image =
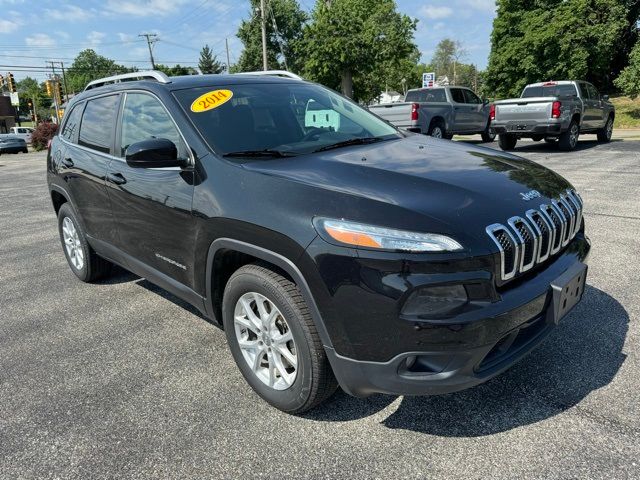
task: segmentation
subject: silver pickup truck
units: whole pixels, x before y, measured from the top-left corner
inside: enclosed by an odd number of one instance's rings
[[[440,138],[451,139],[454,134],[463,135],[481,134],[483,141],[490,142],[494,140],[496,135],[492,128],[489,118],[489,102],[482,99],[471,90],[463,87],[446,86],[408,90],[404,102],[369,106],[370,111],[399,128]]]
[[[490,114],[492,126],[499,135],[499,145],[504,150],[512,150],[519,139],[524,137],[539,141],[543,139],[550,143],[557,142],[560,149],[567,151],[572,150],[576,147],[580,133],[596,133],[599,142],[608,142],[611,138],[615,114],[615,110],[607,95],[600,95],[594,86],[585,81],[553,81],[532,84],[525,87],[520,98],[497,101],[492,105]]]

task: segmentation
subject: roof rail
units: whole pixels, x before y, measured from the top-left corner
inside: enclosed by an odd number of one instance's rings
[[[295,74],[285,70],[266,70],[260,71],[240,72],[235,74],[240,75],[256,75],[277,76],[281,76],[291,78],[297,80],[303,80],[303,78]]]
[[[84,90],[87,90],[95,88],[111,83],[119,83],[125,81],[130,81],[152,79],[160,83],[170,83],[171,81],[167,75],[159,71],[152,70],[148,71],[143,71],[127,73],[94,80],[88,83]]]

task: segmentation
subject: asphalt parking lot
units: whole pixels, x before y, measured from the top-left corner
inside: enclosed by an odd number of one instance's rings
[[[437,397],[396,397],[379,395],[362,400],[338,392],[329,402],[300,418],[283,414],[265,404],[246,386],[227,349],[223,332],[200,317],[193,309],[150,283],[121,270],[106,282],[91,285],[78,282],[66,264],[57,235],[56,222],[46,189],[44,153],[0,156],[0,478],[349,478],[617,478],[640,478],[640,140],[632,137],[600,145],[586,137],[573,153],[562,153],[543,142],[521,141],[515,153],[543,164],[566,176],[583,195],[588,233],[593,242],[587,290],[583,301],[539,349],[500,377],[468,391]]]

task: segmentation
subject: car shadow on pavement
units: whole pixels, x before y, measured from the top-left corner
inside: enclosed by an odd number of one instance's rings
[[[397,409],[381,423],[392,429],[403,429],[440,436],[458,436],[469,437],[490,435],[547,419],[573,407],[593,391],[605,386],[612,381],[627,357],[622,351],[627,333],[629,317],[624,307],[609,294],[588,285],[583,300],[548,338],[527,357],[509,370],[489,382],[465,391],[439,396],[403,397]],[[352,398],[340,391],[328,402],[309,413],[305,417],[323,421],[346,421],[369,416],[380,411],[397,398],[392,396],[378,395],[363,399]]]

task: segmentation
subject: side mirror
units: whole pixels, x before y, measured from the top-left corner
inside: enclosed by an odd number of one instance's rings
[[[610,100],[609,99],[609,95],[605,95],[607,94],[603,95],[602,94],[602,99],[606,101]]]
[[[489,104],[490,103],[489,99],[485,98],[483,98],[483,105],[485,105],[485,106]]]
[[[172,141],[162,138],[155,138],[134,143],[128,146],[125,152],[126,163],[133,168],[155,168],[178,167],[184,167],[187,162],[178,159],[177,147]]]

